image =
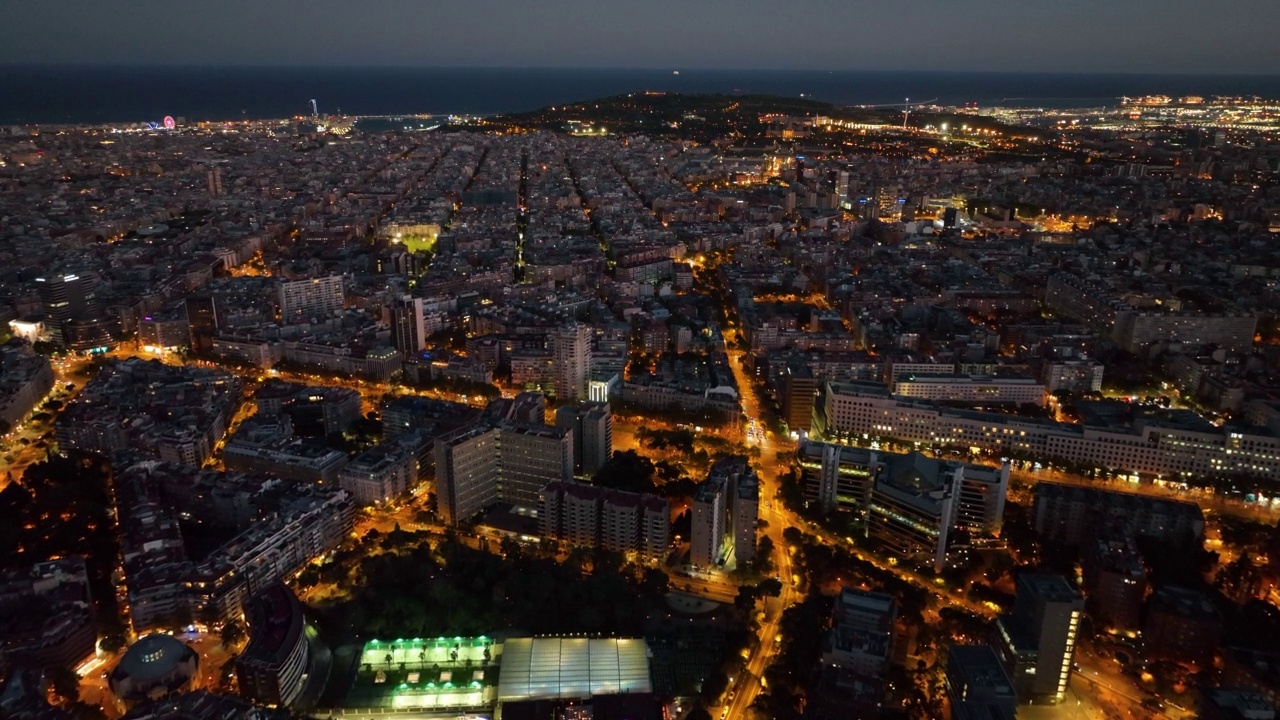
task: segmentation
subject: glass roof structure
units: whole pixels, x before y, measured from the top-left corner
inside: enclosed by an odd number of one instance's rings
[[[503,644],[498,696],[499,701],[553,698],[582,698],[601,694],[646,693],[652,691],[647,647],[643,639],[531,638],[507,639]]]

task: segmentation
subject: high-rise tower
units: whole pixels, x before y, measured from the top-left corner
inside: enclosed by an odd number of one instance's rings
[[[554,388],[557,401],[561,403],[573,403],[585,401],[588,397],[587,382],[589,373],[591,356],[591,327],[578,322],[558,328],[553,337]]]
[[[407,357],[411,357],[426,346],[426,334],[422,299],[404,296],[390,307],[390,318],[393,345]]]

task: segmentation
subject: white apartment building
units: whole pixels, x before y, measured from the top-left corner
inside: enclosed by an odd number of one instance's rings
[[[298,322],[318,317],[324,317],[341,310],[343,306],[343,295],[344,279],[340,274],[332,276],[294,280],[281,280],[278,286],[278,303],[282,321],[286,323]]]
[[[357,504],[368,505],[384,503],[404,494],[416,483],[418,476],[418,460],[408,446],[392,444],[375,447],[355,458],[338,472],[338,482],[341,488],[350,493]]]
[[[556,398],[560,403],[585,401],[588,396],[587,380],[590,368],[592,328],[588,325],[577,323],[558,328],[553,337],[554,386]]]
[[[691,564],[700,567],[713,567],[722,561],[727,540],[732,540],[733,560],[740,566],[751,562],[755,558],[759,499],[759,479],[744,456],[729,456],[717,461],[695,492],[692,505],[691,550]]]
[[[1214,344],[1232,351],[1245,352],[1252,348],[1258,320],[1255,315],[1237,314],[1160,313],[1125,310],[1117,313],[1113,335],[1115,342],[1129,352],[1139,353],[1151,344],[1162,341],[1174,341],[1192,345],[1203,345]]]
[[[556,481],[542,488],[539,509],[539,531],[542,536],[561,540],[573,545],[603,549],[623,553],[633,553],[652,561],[661,560],[667,552],[670,541],[670,507],[667,500],[658,496],[620,491],[583,483]]]
[[[1187,410],[1140,420],[1127,428],[1102,428],[947,408],[929,402],[894,398],[883,385],[872,383],[827,383],[814,413],[815,435],[828,438],[844,435],[861,439],[893,439],[902,442],[968,448],[1026,455],[1106,469],[1162,476],[1225,474],[1264,476],[1280,474],[1280,437],[1258,428],[1247,430],[1215,426]]]
[[[691,547],[690,561],[695,567],[706,568],[714,567],[720,558],[727,520],[725,507],[726,497],[726,483],[724,478],[709,478],[697,487],[692,506]]]
[[[438,507],[441,518],[447,525],[455,525],[472,517],[497,500],[499,495],[496,479],[499,469],[497,446],[500,429],[484,426],[473,426],[446,438],[438,439],[435,446],[435,459]]]
[[[903,397],[941,402],[962,403],[974,405],[991,404],[1029,404],[1043,405],[1046,398],[1045,386],[1032,377],[999,377],[975,375],[911,375],[898,377],[893,383],[893,395]]]
[[[538,508],[541,489],[551,482],[572,480],[574,455],[572,431],[561,428],[512,423],[503,423],[496,425],[481,424],[460,431],[449,437],[437,440],[435,450],[437,489],[440,513],[446,524],[455,525],[472,517],[494,502],[503,501],[527,508]]]
[[[1046,362],[1043,367],[1041,379],[1047,391],[1051,393],[1058,390],[1069,390],[1077,392],[1100,392],[1105,368],[1101,363],[1091,360],[1070,361]]]

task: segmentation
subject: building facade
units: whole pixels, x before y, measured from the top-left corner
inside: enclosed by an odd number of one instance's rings
[[[293,280],[281,280],[278,285],[278,300],[280,316],[284,323],[293,323],[328,316],[341,310],[344,304],[344,278],[338,274],[332,276]]]
[[[574,472],[573,431],[551,426],[504,422],[493,424],[483,422],[437,440],[435,450],[437,493],[440,513],[446,524],[455,525],[472,517],[491,504],[501,501],[527,508],[538,508],[541,490],[551,482],[572,480]]]
[[[976,405],[996,404],[1013,405],[1029,404],[1043,405],[1046,399],[1046,387],[1033,378],[1011,377],[936,375],[917,375],[913,374],[896,379],[893,384],[893,394],[902,397],[932,401]]]
[[[387,443],[372,448],[353,459],[339,471],[337,478],[338,485],[351,494],[356,504],[367,505],[386,503],[403,495],[416,484],[419,475],[418,458],[409,444]]]
[[[815,409],[813,435],[820,439],[842,436],[895,441],[942,447],[975,448],[1004,454],[1053,459],[1089,467],[1161,476],[1234,474],[1260,476],[1280,473],[1280,437],[1261,428],[1245,429],[1232,426],[1217,427],[1191,413],[1172,412],[1140,418],[1127,427],[1098,427],[1024,418],[1004,414],[949,408],[925,401],[894,398],[883,385],[872,383],[827,383]]]
[[[897,606],[896,601],[889,595],[844,587],[834,601],[831,618],[831,629],[823,646],[822,661],[824,665],[834,665],[858,675],[875,678],[883,675],[893,655],[894,634]]]
[[[716,462],[703,482],[698,487],[693,498],[691,538],[691,563],[698,567],[707,568],[714,567],[726,560],[725,551],[727,544],[732,543],[733,560],[741,567],[755,559],[759,498],[759,479],[744,456],[729,456]]]
[[[594,477],[611,457],[613,448],[612,417],[611,410],[608,404],[588,403],[579,405],[563,405],[556,410],[556,426],[572,430],[573,435],[575,476],[587,478]]]
[[[299,696],[305,687],[311,658],[310,644],[307,637],[304,610],[297,598],[282,582],[253,595],[245,606],[249,640],[243,651],[234,658],[238,688],[242,696],[258,704],[274,707],[289,707]]]
[[[546,485],[540,493],[539,514],[539,531],[542,536],[561,540],[574,545],[636,555],[649,561],[659,561],[664,558],[670,544],[670,508],[667,499],[654,495],[626,492],[583,483],[556,481]]]
[[[952,711],[950,720],[1015,720],[1018,701],[1012,681],[1001,662],[997,653],[988,645],[964,645],[954,644],[948,649],[946,671],[946,688]]]
[[[587,384],[591,361],[591,327],[585,324],[574,323],[557,329],[553,336],[553,355],[554,391],[558,402],[565,403],[576,403],[588,400],[588,389]]]
[[[1018,578],[1014,612],[999,616],[996,623],[1000,644],[998,648],[1007,672],[1012,679],[1017,697],[1024,703],[1059,703],[1065,699],[1084,602],[1080,594],[1061,576],[1042,574],[1024,574]]]
[[[1073,545],[1081,543],[1095,534],[1099,528],[1122,527],[1130,536],[1150,536],[1161,542],[1180,545],[1203,538],[1205,522],[1203,513],[1198,505],[1194,503],[1117,491],[1047,482],[1040,482],[1035,487],[1033,505],[1034,526],[1037,533],[1053,540]]]

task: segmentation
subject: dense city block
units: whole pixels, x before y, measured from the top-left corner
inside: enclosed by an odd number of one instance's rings
[[[638,92],[514,115],[392,119],[312,113],[282,120],[0,127],[0,671],[0,716],[38,720],[448,717],[768,719],[1275,718],[1280,687],[1280,103],[1253,98],[1141,97],[1078,110],[932,105],[845,107],[807,99]]]

